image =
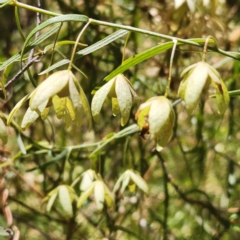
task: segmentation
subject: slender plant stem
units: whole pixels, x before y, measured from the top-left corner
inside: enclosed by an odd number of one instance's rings
[[[68,70],[71,70],[74,58],[78,44],[79,41],[82,35],[91,22],[91,19],[88,20],[90,21],[88,21],[80,32],[76,40],[72,53],[70,61],[68,68]]]
[[[190,45],[202,48],[202,44],[196,42],[195,43],[193,38],[190,42],[190,40],[178,38],[163,34],[154,32],[147,30],[130,26],[127,26],[119,24],[111,23],[94,19],[89,19],[92,24],[100,25],[105,26],[121,29],[125,29],[126,30],[144,34],[151,36],[158,37],[167,40],[172,41],[175,39],[179,42]],[[63,14],[56,13],[32,6],[27,4],[21,3],[15,0],[14,0],[8,4],[11,5],[23,8],[28,10],[37,12],[50,16],[59,16]],[[214,47],[208,47],[209,49],[213,51],[232,58],[235,59],[240,60],[240,56],[238,54],[229,52],[220,49],[216,46]],[[214,42],[216,43],[216,40],[211,37],[213,39],[209,39],[209,43],[213,43]]]
[[[209,35],[206,39],[204,46],[202,58],[203,63],[204,62],[206,62],[206,57],[208,44],[210,39],[212,38],[216,44],[216,46],[218,46],[217,42],[215,38],[213,36]]]
[[[130,31],[127,35],[124,46],[123,51],[122,60],[122,64],[124,62],[125,54],[127,43],[131,34],[131,33]]]
[[[57,13],[46,10],[36,7],[23,3],[16,1],[14,1],[9,4],[12,5],[26,9],[32,11],[47,15],[52,16],[58,16],[63,15],[58,13]]]
[[[175,39],[173,40],[174,44],[172,50],[170,61],[169,73],[168,80],[168,84],[166,88],[165,97],[169,96],[168,95],[171,83],[172,71],[173,60],[175,53],[176,48],[178,41],[179,40]]]

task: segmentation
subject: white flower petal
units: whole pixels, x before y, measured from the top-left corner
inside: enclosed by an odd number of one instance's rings
[[[122,74],[118,74],[117,77],[115,87],[115,89],[117,97],[120,110],[121,114],[121,125],[124,126],[127,122],[129,118],[130,112],[132,105],[132,95],[130,89],[131,87],[125,79],[123,75]]]
[[[166,123],[166,122],[169,118],[169,117],[171,110],[171,104],[168,99],[162,96],[157,99],[153,101],[149,111],[148,119],[149,125],[149,130],[150,134],[154,136],[155,138],[155,134],[159,134],[158,133],[163,127]]]
[[[104,183],[101,181],[97,180],[95,183],[94,191],[94,195],[96,203],[98,210],[102,210],[103,208],[104,201],[104,197],[105,193],[104,192]]]
[[[99,115],[103,104],[112,87],[115,82],[115,78],[112,79],[104,85],[97,91],[93,97],[91,105],[91,109],[93,118],[95,122],[99,122]]]
[[[48,100],[46,100],[46,101],[42,103],[39,107],[39,112],[40,110],[39,114],[38,112],[34,110],[34,111],[29,107],[26,112],[23,118],[21,125],[21,127],[23,131],[33,123],[39,116],[40,112],[42,112],[45,108],[48,102]]]
[[[69,80],[69,88],[70,96],[73,106],[76,117],[76,120],[75,118],[77,125],[79,125],[80,126],[82,122],[83,110],[83,108],[82,103],[80,99],[80,94],[77,89],[73,80],[72,77]]]
[[[187,82],[186,88],[185,89],[184,98],[183,100],[185,101],[187,112],[191,115],[193,111],[196,107],[198,103],[200,96],[205,85],[207,81],[208,77],[208,68],[205,64],[204,62],[199,62],[198,64],[193,70],[186,80]]]
[[[32,111],[33,110],[37,110],[43,101],[44,102],[49,99],[53,96],[60,92],[68,83],[71,72],[68,70],[62,70],[64,71],[59,71],[51,75],[36,88],[32,94],[29,105]]]

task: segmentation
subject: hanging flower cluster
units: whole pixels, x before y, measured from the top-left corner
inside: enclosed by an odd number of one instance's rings
[[[44,81],[30,94],[26,96],[21,100],[18,103],[13,109],[9,115],[8,120],[8,124],[10,123],[13,116],[20,107],[29,99],[29,107],[26,112],[24,116],[20,127],[24,130],[29,126],[40,116],[45,120],[48,115],[50,106],[53,106],[57,116],[60,119],[64,118],[66,123],[67,128],[71,123],[75,123],[79,126],[81,125],[83,113],[85,112],[87,116],[89,124],[89,128],[91,128],[92,122],[91,118],[90,107],[87,99],[84,92],[81,87],[76,78],[70,70],[62,70],[64,71],[59,71],[51,75]]]

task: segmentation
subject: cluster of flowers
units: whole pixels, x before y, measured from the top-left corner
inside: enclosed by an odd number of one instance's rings
[[[137,187],[142,190],[146,194],[148,194],[148,187],[146,183],[142,177],[135,171],[130,169],[125,171],[120,177],[116,183],[113,189],[113,194],[102,180],[101,176],[91,169],[89,169],[81,174],[80,176],[75,179],[71,186],[65,185],[60,185],[54,189],[43,199],[42,203],[47,203],[46,208],[47,211],[50,212],[55,201],[58,203],[54,205],[58,207],[64,212],[64,216],[68,218],[73,217],[73,213],[72,202],[74,201],[76,193],[75,192],[74,187],[78,185],[79,186],[80,194],[79,198],[77,200],[77,206],[79,209],[92,194],[95,200],[96,206],[98,211],[102,211],[105,205],[111,208],[114,204],[114,200],[115,196],[121,197],[126,189],[127,187],[133,193]]]
[[[49,107],[53,105],[56,114],[59,119],[64,118],[67,128],[72,122],[80,126],[82,122],[82,116],[85,111],[88,119],[90,129],[92,125],[92,117],[98,123],[101,109],[105,100],[109,97],[111,98],[113,115],[121,114],[121,125],[124,126],[127,122],[129,118],[133,100],[138,98],[133,88],[131,83],[123,74],[119,74],[109,81],[95,92],[91,105],[91,110],[87,99],[79,83],[73,73],[69,70],[62,70],[51,75],[43,82],[30,94],[24,97],[14,108],[9,115],[7,123],[10,123],[13,116],[18,109],[29,99],[29,106],[23,118],[21,128],[24,130],[40,116],[45,119],[49,112]],[[181,74],[182,80],[179,87],[178,94],[185,103],[186,110],[191,115],[197,106],[200,96],[203,90],[208,88],[211,82],[216,91],[216,97],[219,113],[223,113],[226,109],[229,101],[229,97],[227,89],[219,74],[215,69],[205,62],[201,61],[186,68]],[[141,104],[135,116],[139,127],[141,136],[148,134],[156,141],[156,148],[159,152],[167,144],[172,135],[175,116],[171,102],[164,96],[155,96],[146,101],[145,103]]]
[[[14,114],[25,102],[29,100],[29,106],[22,120],[21,127],[24,130],[39,117],[45,119],[49,113],[49,109],[52,105],[59,119],[65,118],[66,126],[67,127],[74,123],[80,126],[82,122],[82,116],[85,111],[87,117],[90,129],[92,125],[92,117],[97,123],[100,118],[100,114],[103,104],[107,97],[111,98],[113,115],[121,114],[121,125],[124,126],[128,121],[133,101],[138,98],[133,88],[131,83],[123,74],[119,74],[109,81],[98,90],[95,93],[90,106],[86,97],[79,83],[73,73],[69,70],[62,70],[51,75],[32,92],[19,101],[9,115],[7,122],[10,123]],[[73,187],[80,182],[80,195],[77,202],[78,207],[81,207],[85,200],[93,194],[96,202],[97,209],[102,210],[105,204],[110,207],[114,204],[114,196],[120,197],[128,186],[130,191],[135,191],[136,186],[147,194],[148,188],[146,183],[136,171],[132,170],[126,170],[117,181],[113,190],[115,196],[110,191],[103,181],[100,175],[90,169],[85,172],[73,182],[72,186],[61,185],[56,188],[47,195],[43,202],[47,202],[47,211],[50,211],[56,199],[68,218],[73,216],[72,202],[75,200],[75,192]],[[218,72],[203,60],[185,69],[181,74],[182,80],[179,87],[178,94],[185,103],[186,109],[189,114],[192,114],[198,104],[202,91],[207,88],[212,84],[216,91],[216,97],[219,113],[223,113],[227,108],[229,101],[229,97],[227,89]],[[168,142],[172,135],[175,118],[174,110],[171,102],[164,96],[156,96],[147,100],[145,103],[141,104],[135,116],[140,130],[140,135],[144,138],[147,133],[156,141],[156,150],[161,151]],[[6,132],[2,130],[1,125],[5,126],[0,120],[0,136],[5,143],[6,141]]]

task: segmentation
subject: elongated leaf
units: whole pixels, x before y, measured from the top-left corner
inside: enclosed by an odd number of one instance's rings
[[[66,156],[68,152],[67,148],[66,150],[63,151],[56,156],[52,158],[52,159],[45,163],[41,165],[38,165],[38,166],[27,170],[27,172],[29,172],[40,168],[47,167],[47,166],[52,164],[60,160]]]
[[[84,49],[77,52],[76,54],[80,56],[76,56],[76,59],[86,55],[95,51],[102,48],[103,47],[107,45],[121,37],[127,34],[129,32],[126,30],[119,30],[111,34],[105,38],[99,41]]]
[[[31,42],[30,43],[28,46],[34,47],[38,45],[48,38],[56,32],[59,28],[61,24],[59,23],[53,26],[53,27],[42,34]]]
[[[78,59],[93,52],[98,50],[114,41],[128,33],[128,31],[124,30],[119,30],[117,31],[103,39],[80,51],[76,53],[78,55],[73,60]],[[64,65],[68,64],[71,61],[68,59],[64,59],[54,64],[50,67],[38,74],[41,75],[42,75],[51,71],[55,69]]]
[[[39,36],[38,38],[31,42],[29,43],[31,44],[27,45],[24,51],[24,53],[30,50],[48,38],[57,31],[60,25],[61,24],[56,24],[56,25],[51,28],[51,29],[44,33]],[[17,53],[7,60],[0,65],[0,71],[4,70],[7,67],[13,63],[16,62],[20,61],[21,57],[21,53]]]
[[[20,53],[18,53],[14,55],[10,58],[4,62],[0,65],[0,71],[4,70],[6,67],[17,61],[19,61],[21,56]]]
[[[70,61],[69,59],[63,59],[58,62],[54,64],[50,67],[39,73],[39,75],[42,75],[47,73],[55,69],[64,65],[68,64]]]
[[[65,14],[67,15],[62,15],[54,17],[51,18],[45,21],[36,27],[30,32],[25,41],[23,46],[21,54],[21,59],[23,55],[26,47],[28,44],[31,38],[38,32],[52,24],[66,22],[71,21],[82,22],[86,22],[88,21],[88,17],[83,15],[73,14]]]
[[[134,56],[129,58],[123,62],[121,66],[120,66],[109,74],[109,75],[104,78],[105,81],[108,81],[114,77],[118,74],[123,72],[132,67],[154,56],[171,48],[173,48],[172,47],[174,43],[172,42],[167,42],[144,51]],[[180,44],[182,44],[178,42],[178,46]]]
[[[69,191],[67,187],[68,186],[63,185],[58,187],[58,197],[62,208],[67,217],[71,218],[73,216],[73,212],[71,199]]]
[[[46,207],[46,211],[49,212],[50,212],[51,208],[52,208],[53,204],[55,201],[57,197],[58,193],[56,190],[49,199]]]

